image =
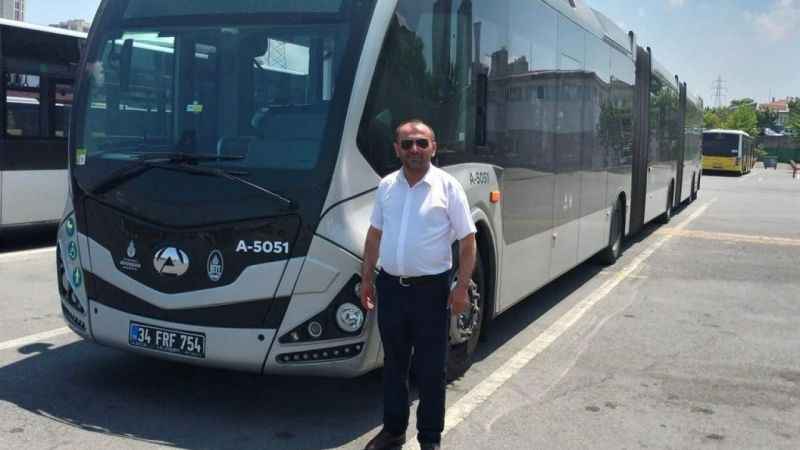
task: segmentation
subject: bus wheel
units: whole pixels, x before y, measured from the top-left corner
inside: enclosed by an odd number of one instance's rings
[[[693,175],[692,183],[691,185],[691,189],[690,202],[694,202],[697,198],[696,181],[696,175]]]
[[[615,263],[621,254],[623,236],[624,234],[624,228],[625,214],[622,202],[619,198],[613,208],[611,219],[609,239],[609,244],[606,248],[602,250],[598,256],[598,261],[604,265],[611,265]]]
[[[485,283],[483,265],[479,253],[476,253],[476,261],[469,290],[470,309],[457,316],[451,316],[450,333],[450,348],[448,354],[446,370],[446,377],[448,382],[458,379],[468,370],[472,363],[472,358],[479,342],[484,315],[485,293]],[[451,286],[455,288],[456,277],[454,277]]]

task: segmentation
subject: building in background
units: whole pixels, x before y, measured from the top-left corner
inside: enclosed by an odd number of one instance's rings
[[[795,100],[794,96],[785,98],[787,99],[777,100],[773,97],[772,102],[760,105],[760,108],[765,111],[770,111],[777,114],[777,119],[775,124],[778,130],[783,130],[788,122],[790,113],[789,107],[789,103]]]
[[[26,0],[0,0],[0,17],[13,20],[21,21],[25,21],[25,4]]]
[[[88,33],[91,27],[91,23],[85,20],[81,19],[72,19],[74,20],[69,20],[56,24],[50,26],[55,27],[81,32]]]

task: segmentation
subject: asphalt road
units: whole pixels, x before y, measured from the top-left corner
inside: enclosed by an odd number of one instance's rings
[[[468,375],[449,386],[445,449],[604,449],[663,448],[800,449],[800,274],[800,184],[782,167],[779,171],[758,169],[744,178],[704,176],[699,200],[683,209],[667,226],[652,226],[629,243],[623,258],[612,268],[584,264],[499,317]],[[57,301],[53,250],[19,251],[32,246],[47,247],[51,239],[44,234],[32,243],[22,234],[0,251],[0,449],[103,448],[360,449],[381,425],[381,378],[379,372],[353,380],[253,376],[234,372],[203,369],[148,359],[86,343],[64,330]]]

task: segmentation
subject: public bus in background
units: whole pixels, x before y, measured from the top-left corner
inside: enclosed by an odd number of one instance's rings
[[[732,172],[742,175],[749,173],[755,163],[753,151],[754,147],[753,138],[745,132],[737,130],[714,129],[703,132],[703,169],[707,171]]]
[[[478,255],[470,297],[472,308],[452,320],[448,372],[451,379],[467,370],[480,337],[494,318],[556,278],[592,257],[611,265],[620,255],[623,239],[656,218],[668,222],[677,203],[693,198],[699,185],[699,137],[703,109],[678,78],[656,62],[651,51],[583,1],[495,0],[445,0],[219,1],[106,0],[101,3],[82,68],[69,148],[71,195],[59,230],[57,260],[62,311],[69,326],[84,339],[147,355],[196,364],[256,372],[353,377],[381,366],[382,354],[375,314],[363,310],[358,296],[363,245],[379,179],[401,167],[392,148],[395,125],[413,116],[430,122],[438,136],[436,164],[457,178],[465,188],[477,228]]]
[[[0,230],[36,224],[57,223],[62,215],[67,193],[67,140],[75,79],[86,34],[56,28],[39,26],[0,18],[0,65],[3,77],[0,87],[0,115],[4,123],[0,130]]]

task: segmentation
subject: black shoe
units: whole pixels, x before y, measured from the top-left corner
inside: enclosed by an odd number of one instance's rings
[[[397,434],[392,434],[385,430],[381,430],[376,436],[369,441],[364,450],[393,450],[402,447],[406,442],[406,437],[405,433]]]
[[[420,446],[421,450],[440,450],[441,448],[440,444],[436,443],[421,443]]]

